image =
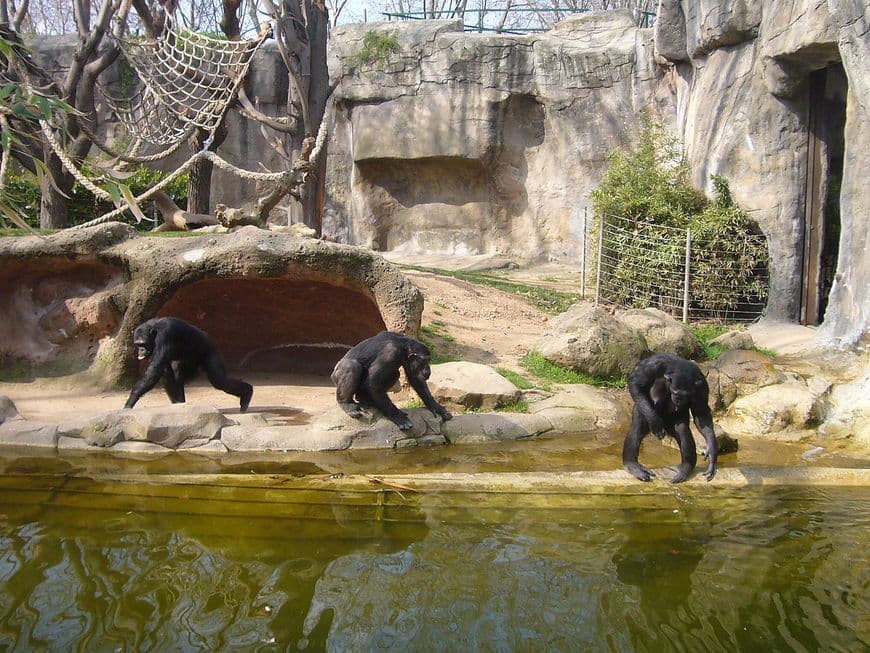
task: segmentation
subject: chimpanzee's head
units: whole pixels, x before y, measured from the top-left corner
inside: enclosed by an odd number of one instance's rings
[[[695,378],[689,371],[680,369],[680,370],[665,374],[664,378],[667,384],[671,401],[677,410],[690,406],[699,389],[704,383],[703,376],[699,379]]]
[[[408,374],[424,381],[429,379],[431,372],[430,364],[431,356],[430,350],[423,344],[419,342],[414,342],[409,348],[406,370]]]
[[[156,336],[156,320],[152,319],[145,322],[134,329],[133,336],[133,342],[137,349],[137,359],[142,360],[150,356],[152,353]]]

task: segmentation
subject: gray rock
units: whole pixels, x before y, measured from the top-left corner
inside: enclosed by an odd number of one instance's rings
[[[14,402],[7,396],[0,396],[0,424],[13,419],[20,417]]]
[[[219,435],[222,428],[232,422],[216,409],[210,406],[194,404],[174,404],[169,406],[147,407],[117,410],[105,413],[89,420],[81,430],[81,436],[88,444],[104,447],[112,446],[123,441],[137,441],[150,442],[171,449],[187,448],[200,446]]]
[[[610,376],[629,373],[640,359],[649,353],[644,338],[634,330],[618,320],[602,307],[587,303],[579,303],[552,320],[549,326],[550,332],[536,345],[536,349],[550,362],[566,368],[596,376]]]
[[[732,404],[739,396],[753,393],[764,387],[783,382],[786,378],[785,374],[775,368],[770,358],[758,352],[735,349],[724,353],[712,363],[703,365],[710,390],[710,406],[714,411],[726,408]]]
[[[552,425],[554,434],[597,433],[627,428],[631,412],[630,407],[624,393],[582,384],[561,386],[553,396],[530,405],[530,412],[546,418]]]
[[[831,390],[823,423],[819,426],[819,433],[826,437],[850,437],[865,445],[870,445],[870,370],[866,370],[863,375],[851,382],[834,386]]]
[[[721,346],[728,350],[738,349],[745,350],[751,350],[755,345],[752,335],[747,331],[731,330],[719,336],[711,341],[711,344]]]
[[[690,359],[697,358],[701,352],[700,343],[689,327],[661,310],[653,308],[644,309],[630,309],[617,312],[615,318],[643,336],[648,350],[652,353],[669,353]]]
[[[771,436],[781,439],[798,439],[808,434],[804,431],[820,420],[823,407],[823,398],[815,394],[800,379],[790,378],[784,382],[763,387],[754,393],[737,398],[729,407],[726,413],[720,420],[722,427],[731,432],[760,436]]]
[[[457,416],[442,425],[442,431],[451,444],[471,444],[483,442],[508,441],[524,439],[552,431],[552,425],[546,417],[538,414],[510,413],[470,413]]]
[[[58,439],[56,425],[30,421],[24,419],[17,418],[4,421],[0,426],[0,445],[11,445],[37,447],[55,447]]]
[[[458,407],[467,409],[492,410],[515,402],[521,397],[521,391],[513,384],[490,367],[482,364],[463,362],[451,362],[431,366],[431,376],[428,382],[430,390],[435,398],[449,409],[454,410]]]

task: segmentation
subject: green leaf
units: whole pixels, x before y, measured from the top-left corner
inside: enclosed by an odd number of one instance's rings
[[[123,184],[118,184],[121,192],[128,205],[130,210],[136,218],[137,222],[141,222],[146,219],[146,217],[137,203],[129,187]]]

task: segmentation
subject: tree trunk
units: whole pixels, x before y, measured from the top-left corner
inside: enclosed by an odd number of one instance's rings
[[[191,168],[189,174],[187,211],[207,215],[211,214],[210,204],[213,163],[206,159],[198,159]],[[224,141],[227,135],[226,118],[224,117],[215,132],[213,141],[209,147],[209,151],[215,151]],[[190,140],[192,148],[196,151],[200,151],[208,135],[204,129],[197,129],[194,135]]]
[[[40,187],[41,192],[40,213],[40,227],[46,229],[62,229],[69,226],[68,211],[68,200],[56,189],[55,185],[66,190],[73,185],[66,180],[66,174],[59,159],[53,154],[46,153],[48,173],[41,178]],[[55,180],[55,184],[51,183],[48,174]]]
[[[327,41],[329,24],[328,13],[323,2],[307,0],[307,14],[308,20],[306,28],[310,52],[310,75],[307,100],[310,112],[312,136],[316,136],[319,127],[324,117],[324,113],[329,93],[329,75],[327,67]],[[325,151],[321,156],[316,171],[310,175],[301,195],[303,203],[302,208],[304,223],[315,230],[318,236],[321,234],[326,162]]]

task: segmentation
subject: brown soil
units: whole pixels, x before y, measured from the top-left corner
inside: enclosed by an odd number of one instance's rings
[[[406,271],[407,276],[421,289],[425,298],[422,338],[432,345],[436,355],[447,359],[481,363],[522,372],[519,360],[531,349],[546,327],[548,316],[522,298],[512,294],[451,278],[417,271]],[[11,397],[22,416],[29,420],[58,423],[123,407],[129,390],[99,391],[84,385],[73,376],[55,379],[43,378],[28,382],[0,382],[0,394]],[[315,413],[329,407],[334,400],[333,387],[329,379],[321,376],[268,373],[244,376],[255,388],[251,411],[267,411],[271,408],[284,407]],[[507,271],[503,275],[522,283],[550,286],[562,290],[576,290],[575,272],[566,267],[542,266],[537,268]],[[187,388],[187,401],[213,404],[230,414],[237,411],[236,399],[213,389],[202,379]],[[156,388],[144,396],[137,405],[154,406],[165,404],[168,400],[160,388]]]

